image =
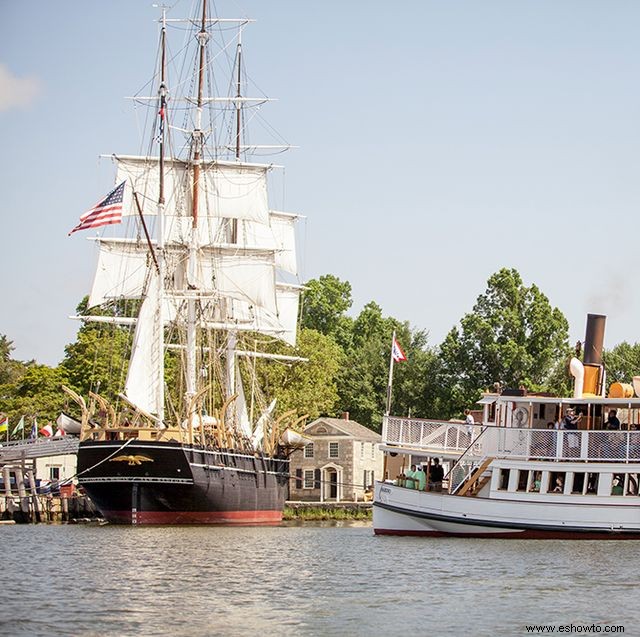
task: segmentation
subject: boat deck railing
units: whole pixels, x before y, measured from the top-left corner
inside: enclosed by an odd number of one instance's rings
[[[611,462],[640,462],[640,431],[576,430],[533,429],[476,424],[472,426],[462,423],[391,417],[386,417],[383,426],[383,444],[414,449],[428,453],[461,454],[467,450],[465,455],[472,458],[491,457],[530,460],[557,460]]]

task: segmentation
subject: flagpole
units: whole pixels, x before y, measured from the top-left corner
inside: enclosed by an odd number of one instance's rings
[[[387,389],[386,406],[385,415],[390,416],[391,397],[393,377],[393,366],[394,362],[393,353],[393,345],[395,341],[395,329],[392,336],[392,344],[390,352],[390,361],[388,382]]]

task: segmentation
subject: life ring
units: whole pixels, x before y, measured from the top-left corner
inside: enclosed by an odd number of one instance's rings
[[[521,427],[526,427],[528,423],[529,419],[529,413],[526,407],[521,406],[516,408],[513,412],[512,417],[514,421],[516,426]]]

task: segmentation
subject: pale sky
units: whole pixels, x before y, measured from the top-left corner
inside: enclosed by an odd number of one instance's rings
[[[277,207],[305,215],[302,267],[303,280],[330,273],[353,284],[354,314],[372,299],[389,315],[429,331],[434,345],[469,311],[492,273],[504,266],[517,268],[527,284],[536,283],[569,320],[572,341],[583,338],[586,312],[607,313],[606,348],[624,340],[637,342],[640,305],[634,286],[640,211],[640,2],[629,0],[425,0],[385,2],[374,0],[219,0],[216,4],[220,16],[256,18],[243,35],[245,61],[253,81],[275,101],[261,115],[296,149],[274,160],[286,166],[286,188]],[[156,9],[142,0],[43,1],[0,0],[0,153],[2,240],[0,255],[0,331],[16,345],[15,357],[56,365],[66,344],[73,341],[79,324],[67,319],[88,289],[95,264],[94,246],[79,233],[66,237],[81,213],[107,193],[113,182],[113,169],[99,154],[138,153],[141,143],[134,106],[123,97],[139,92],[153,74],[157,44]],[[170,17],[190,17],[191,1],[176,2]]]

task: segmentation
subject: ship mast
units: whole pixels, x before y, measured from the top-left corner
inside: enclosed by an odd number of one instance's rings
[[[158,325],[158,349],[157,353],[158,363],[158,386],[156,412],[157,416],[157,425],[164,428],[164,328],[163,311],[165,267],[164,250],[164,217],[165,207],[164,184],[164,170],[166,103],[167,92],[166,81],[166,7],[162,8],[161,49],[161,73],[160,84],[158,92],[160,104],[159,115],[160,119],[159,144],[159,194],[157,208],[157,230],[158,234],[157,243],[158,295],[157,303]]]
[[[199,208],[199,183],[201,168],[203,141],[202,122],[205,62],[206,47],[209,37],[206,27],[207,23],[207,0],[203,0],[202,10],[201,27],[197,37],[199,49],[197,98],[195,120],[195,127],[192,134],[193,146],[193,157],[192,161],[193,169],[192,224],[189,248],[188,275],[188,283],[190,288],[196,279],[197,239],[197,233]],[[190,294],[187,303],[186,385],[187,405],[196,392],[196,299]]]
[[[236,94],[235,108],[236,112],[236,134],[235,157],[236,161],[240,161],[241,141],[241,100],[242,96],[241,75],[242,47],[241,39],[242,33],[242,27],[240,27],[238,33],[237,56],[237,71]]]
[[[242,35],[242,26],[240,26],[238,32],[238,39],[236,61],[236,92],[235,109],[236,113],[235,158],[238,163],[241,158],[242,108],[242,76],[241,72],[242,52],[241,33]],[[235,332],[231,331],[229,335],[227,347],[227,398],[235,393],[236,387],[236,354],[237,338]],[[237,243],[238,239],[238,220],[232,218],[230,228],[230,243]],[[235,404],[230,405],[230,412],[235,415]]]

